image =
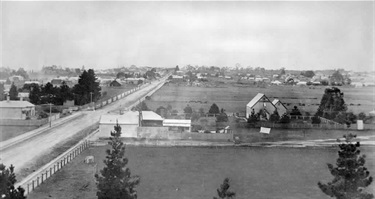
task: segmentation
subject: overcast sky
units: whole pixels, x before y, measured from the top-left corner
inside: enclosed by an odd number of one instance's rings
[[[225,66],[234,67],[238,62],[242,66],[295,69],[308,70],[343,68],[350,70],[374,70],[374,1],[360,2],[96,2],[1,2],[1,8],[2,66],[14,68],[39,69],[44,65],[59,65],[66,67],[107,68],[135,65],[140,66],[168,67],[191,65]]]

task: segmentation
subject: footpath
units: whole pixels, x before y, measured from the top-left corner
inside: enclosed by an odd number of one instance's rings
[[[59,119],[52,122],[51,123],[51,127],[49,126],[50,124],[48,123],[39,128],[36,129],[23,134],[7,140],[0,142],[0,151],[6,150],[8,148],[22,142],[35,136],[45,132],[48,130],[52,129],[65,123],[74,119],[84,116],[84,113],[82,112],[76,112],[71,115]]]

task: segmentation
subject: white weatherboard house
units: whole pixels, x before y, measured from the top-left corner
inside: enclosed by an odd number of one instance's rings
[[[99,131],[100,137],[110,137],[110,132],[114,131],[114,127],[117,123],[121,126],[122,132],[121,137],[137,137],[137,129],[139,126],[139,113],[135,111],[128,111],[130,112],[126,112],[122,115],[102,115],[100,119],[99,126]]]
[[[272,105],[273,103],[275,107],[276,107],[279,114],[281,116],[286,113],[287,113],[287,109],[285,105],[278,99],[274,99],[272,102]]]
[[[25,119],[29,117],[35,116],[35,105],[27,101],[20,101],[6,100],[4,101],[0,101],[0,119]]]
[[[254,109],[255,114],[259,113],[261,110],[265,113],[268,120],[270,116],[276,109],[276,108],[272,102],[262,93],[258,93],[246,106],[246,117],[248,118],[251,114]]]

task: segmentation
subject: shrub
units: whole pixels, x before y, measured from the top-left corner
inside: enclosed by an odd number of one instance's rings
[[[288,115],[284,114],[280,119],[281,120],[278,122],[283,123],[285,124],[290,123],[290,117]]]
[[[321,123],[321,119],[317,116],[315,116],[311,118],[312,120],[312,124],[320,124]]]

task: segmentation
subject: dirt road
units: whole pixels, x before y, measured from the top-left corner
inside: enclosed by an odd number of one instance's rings
[[[165,78],[159,81],[155,81],[141,89],[117,101],[98,110],[92,111],[85,111],[84,116],[48,130],[48,131],[9,148],[0,151],[0,162],[1,162],[8,166],[12,163],[15,167],[15,172],[17,172],[31,164],[39,157],[49,153],[56,145],[67,140],[82,130],[98,122],[101,115],[102,115],[119,108],[124,108],[138,101],[142,97],[146,95],[156,87],[164,82]]]

